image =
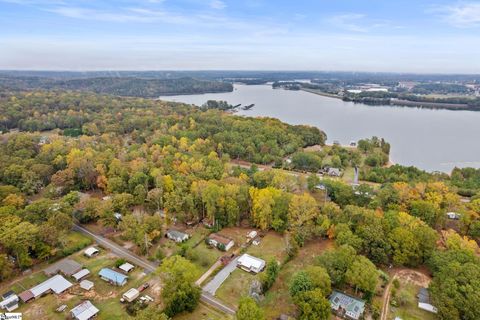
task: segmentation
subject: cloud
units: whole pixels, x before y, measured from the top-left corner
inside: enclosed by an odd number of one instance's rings
[[[210,1],[210,6],[213,10],[214,9],[220,10],[226,8],[226,4],[222,1],[220,0],[214,0]]]
[[[451,25],[455,27],[461,28],[465,28],[480,27],[480,2],[461,2],[454,5],[450,5],[438,7],[433,10],[440,13],[445,21]]]
[[[362,20],[366,17],[364,14],[352,13],[337,15],[332,17],[327,21],[335,27],[349,31],[358,32],[367,32],[369,28],[361,24]]]

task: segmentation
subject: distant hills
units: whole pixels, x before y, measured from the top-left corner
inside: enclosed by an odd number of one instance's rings
[[[32,90],[60,90],[83,91],[112,95],[151,98],[155,98],[164,95],[173,95],[194,94],[224,92],[229,92],[233,91],[233,84],[225,82],[210,80],[202,80],[186,77],[171,79],[140,78],[134,77],[108,77],[76,78],[55,78],[36,76],[19,76],[11,74],[0,74],[0,89],[4,89],[17,91]]]

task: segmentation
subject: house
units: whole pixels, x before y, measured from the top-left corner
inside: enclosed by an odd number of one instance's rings
[[[188,234],[175,230],[171,229],[167,231],[166,236],[168,238],[178,243],[184,242],[184,241],[188,240],[189,236]]]
[[[131,302],[135,300],[140,294],[140,293],[137,289],[133,288],[130,289],[122,295],[122,298],[128,302]]]
[[[34,287],[19,294],[19,298],[25,303],[38,298],[49,293],[61,294],[68,289],[73,286],[70,282],[60,275],[56,275]]]
[[[226,251],[230,250],[234,245],[234,241],[231,239],[219,234],[213,233],[207,237],[207,243],[212,246],[218,248],[219,250]]]
[[[449,212],[446,214],[449,219],[454,220],[459,220],[461,216],[459,213],[453,212]]]
[[[0,302],[0,309],[3,309],[9,312],[13,311],[18,308],[19,298],[16,294],[15,294],[14,293],[3,299],[4,300]]]
[[[87,291],[91,290],[94,286],[94,283],[92,281],[86,280],[82,280],[80,283],[80,287],[85,290]]]
[[[119,269],[127,273],[131,272],[135,267],[135,266],[127,262],[119,266]]]
[[[329,299],[330,300],[331,308],[338,316],[343,317],[347,319],[358,320],[362,315],[365,309],[365,301],[359,299],[342,293],[334,290]]]
[[[418,303],[418,307],[429,312],[436,313],[438,312],[437,308],[432,305],[430,299],[429,293],[427,289],[428,288],[421,288],[417,296],[419,301]]]
[[[129,276],[127,276],[115,271],[108,268],[102,268],[99,273],[99,275],[103,280],[108,282],[114,285],[121,286],[125,285],[127,281],[128,277]]]
[[[83,278],[90,274],[90,271],[87,269],[83,269],[72,275],[72,276],[77,282],[81,280]]]
[[[339,168],[328,168],[327,171],[327,175],[334,177],[339,177],[341,176],[341,172]]]
[[[266,264],[264,260],[254,257],[248,254],[244,254],[238,259],[237,264],[237,266],[245,271],[254,273],[258,273],[262,271],[265,267]]]
[[[258,236],[256,235],[258,234],[257,231],[253,230],[251,231],[247,234],[247,238],[249,239],[253,239]]]
[[[89,300],[86,300],[81,303],[72,309],[70,312],[72,319],[79,320],[87,320],[92,319],[99,313],[99,309],[94,306]]]
[[[84,252],[84,255],[90,258],[95,256],[99,254],[99,250],[97,248],[93,247],[91,247],[87,248]]]
[[[66,276],[71,276],[76,273],[82,269],[82,265],[79,263],[73,260],[67,258],[60,261],[45,269],[44,272],[47,276],[51,276],[60,273]]]

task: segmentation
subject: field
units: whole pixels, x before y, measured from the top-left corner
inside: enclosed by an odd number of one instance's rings
[[[177,315],[172,319],[177,320],[233,320],[233,317],[220,312],[201,302],[195,310],[191,313],[185,313]]]
[[[122,294],[130,288],[134,287],[138,287],[149,279],[152,285],[154,281],[154,275],[145,275],[142,270],[136,269],[129,274],[129,279],[127,283],[124,287],[115,287],[100,279],[98,275],[99,270],[104,267],[114,268],[115,262],[118,258],[112,254],[101,250],[101,254],[96,257],[90,258],[84,256],[80,252],[69,257],[80,263],[92,273],[86,278],[94,283],[94,288],[88,292],[81,289],[73,279],[68,279],[74,286],[60,295],[50,294],[47,295],[27,304],[22,304],[18,311],[23,313],[25,319],[65,319],[67,312],[82,301],[87,299],[91,301],[100,311],[97,318],[106,320],[121,319],[128,319],[132,318],[126,313],[125,308],[119,301]],[[43,272],[37,272],[17,282],[12,288],[17,293],[29,288],[47,279]],[[159,289],[154,285],[144,292],[158,301],[159,293]],[[67,305],[66,311],[59,313],[54,310],[63,304]]]
[[[399,317],[404,320],[433,320],[437,317],[432,313],[423,310],[418,307],[418,301],[417,296],[420,286],[416,284],[408,282],[402,282],[399,289],[397,291],[395,301],[396,299],[399,307],[390,307],[389,311],[388,319],[395,319],[395,317]],[[403,304],[400,304],[398,300],[403,299],[405,300]]]

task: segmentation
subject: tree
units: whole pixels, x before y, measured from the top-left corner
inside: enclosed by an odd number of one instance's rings
[[[239,306],[236,313],[236,319],[239,320],[264,320],[265,318],[263,311],[251,297],[244,297],[240,299]]]
[[[166,315],[172,317],[177,314],[186,311],[191,312],[197,307],[201,293],[201,289],[194,283],[198,276],[198,272],[197,267],[188,260],[180,256],[176,255],[163,260],[162,264],[159,269],[164,285],[162,292],[165,307],[164,311]]]
[[[267,264],[266,270],[261,275],[261,279],[263,293],[267,292],[274,283],[277,277],[280,270],[280,267],[278,263],[275,259],[271,259]]]
[[[316,289],[302,293],[294,300],[300,312],[299,320],[325,320],[330,319],[330,305],[329,301],[325,298],[324,293],[319,289]]]
[[[8,278],[12,275],[13,268],[13,264],[12,263],[8,258],[9,257],[5,254],[0,254],[0,281],[3,281]]]
[[[320,290],[324,296],[330,294],[331,290],[331,281],[326,269],[322,267],[316,266],[310,266],[305,269],[295,273],[290,284],[289,291],[291,296],[295,298],[305,292],[313,290]]]
[[[324,267],[327,271],[331,279],[332,283],[336,286],[340,286],[344,284],[347,271],[355,260],[356,254],[355,250],[349,246],[344,245],[336,249],[327,251],[318,257],[318,262],[320,266]]]
[[[378,282],[379,275],[378,271],[373,263],[367,258],[359,255],[355,259],[352,264],[348,269],[346,273],[346,281],[351,285],[355,287],[356,293],[358,289],[366,293],[371,294],[374,292]]]

